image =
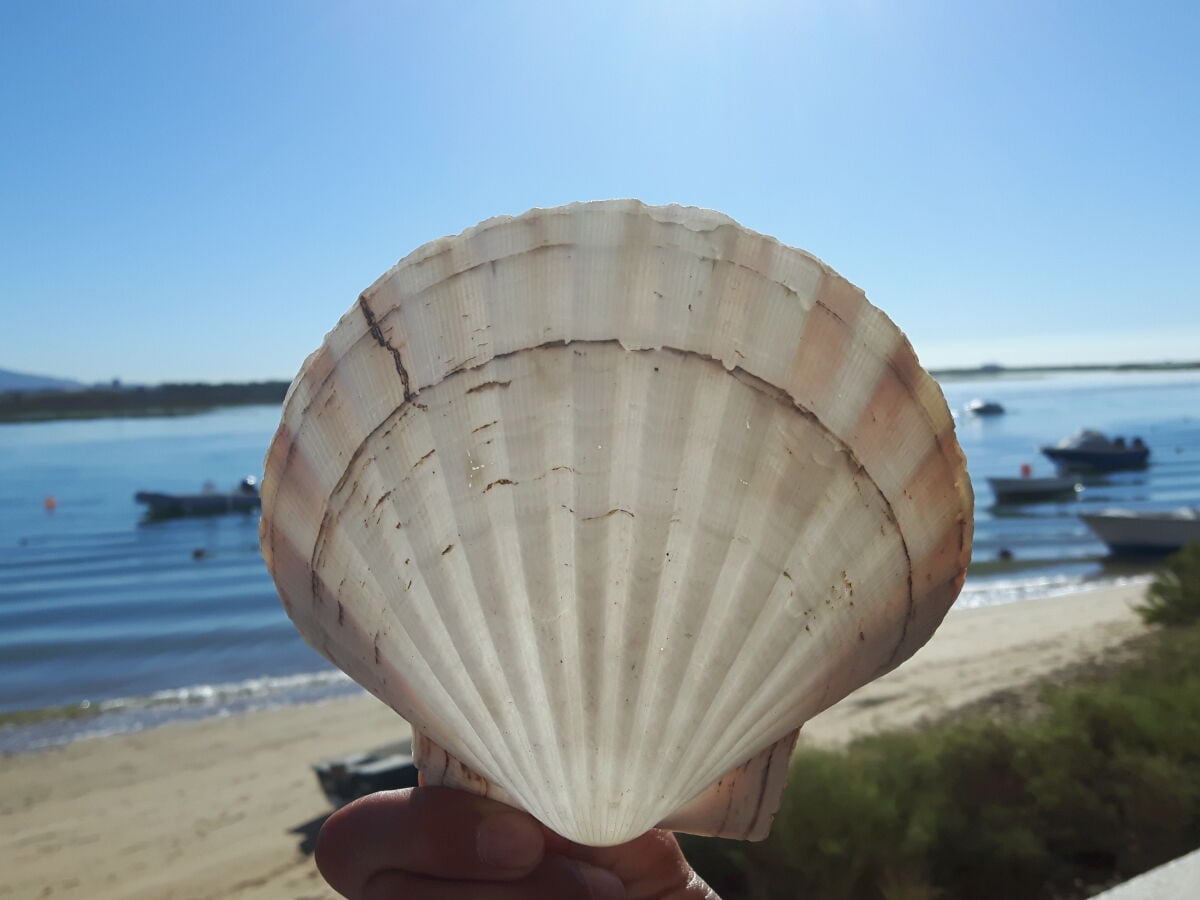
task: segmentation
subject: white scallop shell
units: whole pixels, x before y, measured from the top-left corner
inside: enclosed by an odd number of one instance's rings
[[[741,837],[764,837],[778,804],[796,731],[810,717],[907,658],[928,638],[960,590],[970,548],[971,492],[945,401],[897,328],[854,287],[817,260],[709,211],[612,200],[498,218],[415,251],[366,291],[307,362],[293,385],[266,465],[261,543],[288,613],[311,644],[413,724],[425,780],[489,794],[525,809],[571,840],[600,846],[623,842],[656,825]]]

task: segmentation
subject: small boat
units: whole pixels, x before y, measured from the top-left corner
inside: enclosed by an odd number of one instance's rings
[[[1123,509],[1112,509],[1093,514],[1084,514],[1080,517],[1094,534],[1107,545],[1114,554],[1163,554],[1173,552],[1192,542],[1200,542],[1200,508],[1183,508],[1164,512],[1139,512]]]
[[[1005,413],[1004,407],[999,402],[977,398],[968,402],[965,406],[966,411],[974,415],[981,416],[999,415]]]
[[[218,492],[210,484],[199,494],[173,494],[140,490],[134,495],[135,502],[147,505],[147,517],[154,519],[163,519],[198,516],[209,516],[230,513],[247,513],[261,509],[261,499],[258,492],[256,481],[253,477],[247,477],[232,492]]]
[[[1074,495],[1083,490],[1083,486],[1076,478],[1068,476],[1059,476],[1037,477],[1028,476],[1016,478],[987,477],[997,503],[1015,503],[1049,499]]]
[[[1094,430],[1083,430],[1053,446],[1042,446],[1041,453],[1062,466],[1104,470],[1145,468],[1151,452],[1139,437],[1134,437],[1128,445],[1121,436],[1110,439],[1101,432]]]

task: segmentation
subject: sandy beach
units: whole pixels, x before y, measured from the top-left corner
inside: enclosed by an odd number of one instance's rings
[[[0,898],[89,898],[93,900],[151,900],[217,898],[256,900],[325,900],[336,896],[317,875],[310,853],[317,826],[329,809],[308,767],[312,762],[384,743],[406,735],[408,726],[374,699],[364,696],[318,704],[167,726],[140,733],[81,741],[64,747],[3,758],[0,769]],[[804,741],[834,746],[860,734],[908,726],[1002,691],[1026,685],[1135,636],[1142,628],[1132,609],[1145,588],[1138,585],[952,612],[930,643],[896,671],[866,687],[806,725]]]

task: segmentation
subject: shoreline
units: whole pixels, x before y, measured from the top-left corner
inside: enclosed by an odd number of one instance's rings
[[[208,683],[161,689],[148,694],[124,696],[0,712],[0,759],[74,743],[142,732],[185,722],[195,722],[323,703],[367,694],[339,671],[329,667],[291,674],[258,676],[240,682]],[[981,583],[969,580],[952,611],[1042,602],[1066,595],[1144,588],[1153,578],[1152,569],[1093,579],[1053,575],[1040,579],[994,579]]]
[[[66,388],[12,387],[0,388],[0,425],[111,418],[195,415],[221,408],[249,405],[281,405],[291,382],[291,378],[259,381],[211,383],[207,382],[118,385],[84,384]],[[928,372],[937,382],[988,382],[1003,378],[1085,374],[1193,373],[1200,370],[1200,360],[1095,363],[1071,365],[1048,364],[1011,366],[989,365],[974,367],[931,367]]]
[[[408,726],[374,698],[364,695],[168,725],[7,756],[0,772],[0,851],[7,862],[0,874],[0,895],[139,900],[218,898],[334,900],[335,896],[320,879],[309,855],[319,824],[330,811],[310,769],[310,764],[406,737]],[[897,670],[870,684],[812,720],[802,731],[803,743],[835,747],[863,734],[913,726],[1002,691],[1027,685],[1078,662],[1095,657],[1146,630],[1131,608],[1144,595],[1144,583],[1077,592],[1041,600],[954,610],[928,644]]]

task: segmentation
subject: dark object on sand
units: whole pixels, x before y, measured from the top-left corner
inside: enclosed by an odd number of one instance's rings
[[[327,799],[336,807],[340,807],[358,798],[375,792],[417,786],[417,770],[411,757],[411,742],[406,740],[378,748],[315,764],[313,768],[320,786]]]
[[[152,519],[164,519],[195,516],[207,516],[238,512],[251,512],[261,508],[261,499],[258,493],[256,481],[253,477],[246,477],[232,492],[222,493],[208,486],[199,494],[173,494],[145,491],[136,492],[134,500],[147,506],[147,516]]]

